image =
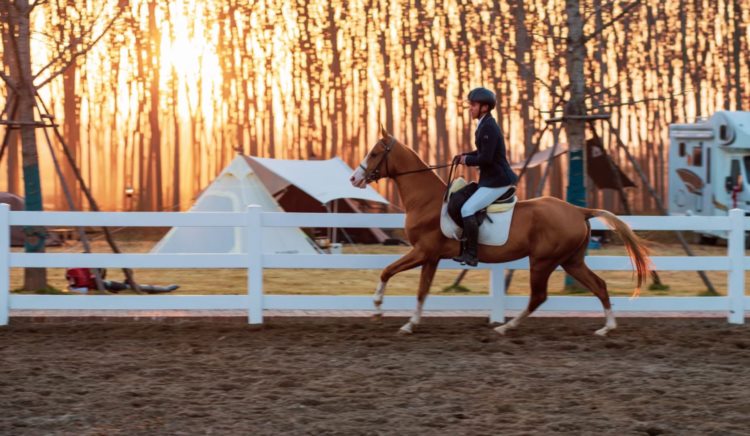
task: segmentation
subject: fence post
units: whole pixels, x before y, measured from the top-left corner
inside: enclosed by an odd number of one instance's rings
[[[10,281],[10,227],[9,223],[10,213],[10,209],[9,205],[4,203],[0,205],[0,326],[8,325],[9,319],[9,303]]]
[[[730,228],[728,242],[728,252],[730,268],[728,275],[728,299],[729,303],[728,322],[734,324],[744,324],[744,312],[745,272],[744,268],[745,246],[744,211],[740,209],[732,209],[729,213]]]
[[[248,324],[263,324],[263,270],[262,223],[261,218],[262,208],[258,205],[251,205],[247,207],[247,216],[245,232],[245,245],[247,249],[248,256],[247,273],[247,290],[249,299],[248,316]]]
[[[490,322],[505,323],[505,297],[506,293],[505,286],[505,267],[501,264],[492,264],[490,271],[490,299],[491,303],[490,312]]]

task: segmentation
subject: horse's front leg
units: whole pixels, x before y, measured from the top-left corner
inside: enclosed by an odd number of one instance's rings
[[[409,334],[413,332],[413,328],[421,321],[422,312],[424,303],[430,290],[431,285],[437,269],[439,259],[434,261],[426,261],[422,266],[417,301],[417,306],[413,315],[405,325],[401,327],[399,332],[402,334]]]
[[[410,251],[393,263],[388,266],[382,271],[380,279],[381,280],[374,294],[373,299],[375,310],[373,317],[374,318],[379,320],[383,313],[381,308],[387,284],[391,277],[400,272],[416,267],[424,262],[424,258],[422,253],[413,247]]]

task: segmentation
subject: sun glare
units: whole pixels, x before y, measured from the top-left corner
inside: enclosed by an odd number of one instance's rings
[[[204,4],[200,2],[189,4],[178,2],[169,5],[169,21],[163,17],[160,51],[160,74],[163,87],[175,86],[178,91],[177,107],[179,116],[184,119],[200,110],[209,122],[214,117],[212,103],[214,91],[221,88],[222,74],[219,58],[214,48],[216,44],[215,38],[216,32],[214,28],[206,28],[206,23],[202,19]]]

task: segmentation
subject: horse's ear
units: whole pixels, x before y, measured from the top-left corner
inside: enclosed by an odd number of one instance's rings
[[[380,126],[382,138],[388,138],[390,135],[388,131],[385,128],[381,122],[380,125]]]

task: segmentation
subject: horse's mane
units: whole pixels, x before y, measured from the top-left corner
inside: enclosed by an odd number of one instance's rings
[[[402,143],[396,139],[395,142],[403,149],[412,155],[413,159],[421,166],[418,168],[411,168],[408,170],[413,170],[425,168],[425,169],[430,167],[418,154],[418,153],[408,146]],[[446,188],[447,184],[434,170],[430,171],[424,171],[430,174],[440,183],[442,188]]]

